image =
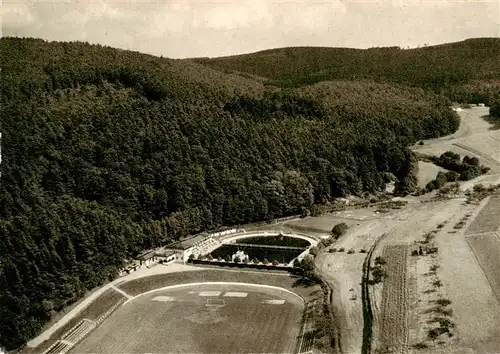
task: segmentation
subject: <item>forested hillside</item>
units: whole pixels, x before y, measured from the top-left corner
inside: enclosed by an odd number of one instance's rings
[[[383,82],[397,83],[426,89],[445,94],[453,101],[475,103],[491,103],[500,97],[500,38],[478,38],[454,43],[411,49],[402,49],[398,47],[372,48],[367,50],[343,48],[297,47],[267,50],[250,54],[210,59],[206,58],[195,59],[196,61],[223,71],[247,73],[269,79],[270,84],[286,87],[295,87],[328,80],[351,80],[368,79]]]
[[[0,345],[14,349],[36,335],[54,312],[75,301],[87,290],[115,277],[124,260],[140,251],[189,234],[226,225],[232,225],[306,212],[316,203],[322,203],[344,195],[377,192],[393,174],[398,178],[398,192],[405,193],[416,187],[416,159],[407,147],[419,140],[452,133],[458,128],[458,116],[449,108],[447,99],[415,89],[365,82],[331,82],[295,89],[278,90],[238,75],[228,75],[189,61],[172,60],[82,43],[51,43],[33,39],[2,38],[0,42],[2,158],[0,192]]]

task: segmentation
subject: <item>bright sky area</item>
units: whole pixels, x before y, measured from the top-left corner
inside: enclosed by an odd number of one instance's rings
[[[131,0],[127,1],[105,0],[72,1],[68,0],[3,0],[2,10],[2,36],[34,37],[60,41],[84,41],[174,58],[199,57],[212,57],[247,53],[265,49],[293,46],[317,46],[365,48],[383,46],[413,47],[451,42],[476,37],[500,37],[500,0],[422,0],[343,0],[307,0],[285,1],[279,0],[199,1],[185,0]]]

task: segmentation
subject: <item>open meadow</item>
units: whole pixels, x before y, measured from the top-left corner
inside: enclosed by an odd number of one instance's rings
[[[489,175],[500,173],[500,131],[492,124],[487,121],[489,111],[489,107],[474,107],[469,109],[464,109],[458,113],[461,119],[460,127],[458,131],[450,136],[424,141],[424,145],[415,145],[412,149],[421,153],[431,155],[438,156],[447,151],[451,151],[458,154],[462,157],[466,155],[477,157],[481,164],[491,168]],[[429,178],[430,169],[422,165],[423,168],[419,174],[420,178],[420,185]]]

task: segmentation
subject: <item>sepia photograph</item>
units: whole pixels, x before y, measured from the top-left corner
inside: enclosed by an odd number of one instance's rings
[[[0,354],[500,354],[500,0],[2,0],[0,13]]]

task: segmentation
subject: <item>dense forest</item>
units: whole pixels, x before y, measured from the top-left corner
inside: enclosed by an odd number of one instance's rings
[[[459,118],[449,107],[449,99],[420,89],[384,83],[348,81],[325,82],[299,88],[277,88],[240,75],[227,74],[191,61],[173,60],[83,43],[59,43],[33,39],[2,38],[0,42],[2,159],[0,189],[0,345],[10,349],[18,347],[37,334],[54,313],[80,298],[86,291],[116,276],[118,269],[139,251],[204,230],[308,212],[315,204],[328,202],[339,196],[368,194],[383,190],[386,182],[396,177],[398,194],[411,193],[416,187],[417,160],[407,147],[421,140],[452,133],[458,128]]]
[[[489,110],[489,113],[492,119],[500,120],[500,100],[492,104]]]
[[[237,72],[254,75],[260,77],[269,84],[285,87],[295,87],[330,80],[354,80],[367,79],[383,82],[397,83],[421,88],[445,95],[452,100],[461,103],[483,103],[490,104],[500,97],[500,38],[477,38],[454,43],[410,49],[404,49],[397,47],[387,47],[364,49],[305,47],[300,47],[273,49],[250,54],[210,59],[199,57],[196,61],[226,72]]]

